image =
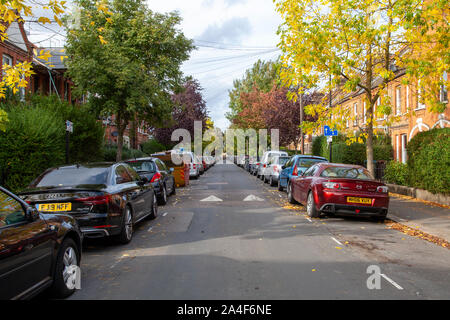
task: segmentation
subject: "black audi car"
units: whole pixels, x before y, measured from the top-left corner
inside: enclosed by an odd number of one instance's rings
[[[147,184],[147,180],[139,176],[135,170],[125,163],[93,163],[95,164],[76,165],[53,168],[46,171],[33,181],[28,188],[19,194],[25,201],[41,212],[58,213],[64,213],[73,216],[77,221],[85,238],[113,237],[123,244],[130,242],[133,235],[133,225],[146,218],[155,218],[157,214],[157,201],[152,185]]]
[[[67,297],[77,289],[77,273],[79,269],[81,257],[82,235],[74,218],[67,215],[39,213],[35,208],[4,188],[0,187],[0,300],[9,299],[28,299],[49,288],[55,297],[60,298]]]
[[[133,160],[126,161],[142,178],[146,178],[153,186],[158,199],[159,205],[164,205],[167,203],[167,199],[168,195],[172,195],[176,193],[175,179],[173,175],[173,168],[168,168],[164,162],[157,158],[148,157],[146,158],[141,158]]]

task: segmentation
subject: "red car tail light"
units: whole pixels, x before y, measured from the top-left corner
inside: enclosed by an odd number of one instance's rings
[[[329,189],[338,190],[341,188],[340,184],[335,182],[323,182],[322,185],[325,189]]]
[[[388,193],[388,187],[386,186],[380,186],[377,188],[377,192],[382,193]]]
[[[297,165],[296,165],[293,170],[292,176],[293,175],[294,176],[298,176],[298,169]]]
[[[158,172],[154,174],[150,182],[151,183],[158,181],[161,179],[161,174]],[[195,167],[194,168],[195,170]]]
[[[87,204],[93,205],[97,205],[108,204],[110,199],[110,195],[103,195],[101,196],[96,196],[92,197],[80,198],[75,199],[76,202],[81,202]]]

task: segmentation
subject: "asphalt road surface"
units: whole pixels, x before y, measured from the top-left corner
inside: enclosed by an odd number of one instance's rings
[[[334,218],[309,220],[302,211],[284,208],[285,195],[268,186],[235,165],[218,165],[208,171],[198,180],[193,180],[188,188],[180,188],[167,205],[159,207],[159,218],[137,225],[132,243],[123,246],[100,240],[85,243],[82,265],[82,289],[76,292],[70,299],[443,299],[450,299],[450,250],[387,228],[385,224],[363,220]],[[368,266],[377,266],[381,272],[379,289],[368,289]],[[370,284],[377,283],[372,277]]]

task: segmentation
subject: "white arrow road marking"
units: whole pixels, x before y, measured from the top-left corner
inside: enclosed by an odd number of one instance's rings
[[[243,201],[263,201],[265,200],[254,195],[250,195],[246,197]]]
[[[202,200],[199,201],[206,202],[222,202],[223,200],[217,197],[212,195],[213,196],[210,196]]]

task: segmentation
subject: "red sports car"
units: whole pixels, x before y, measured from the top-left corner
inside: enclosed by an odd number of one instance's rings
[[[319,217],[321,213],[329,215],[361,216],[372,217],[378,220],[383,221],[387,216],[389,204],[389,200],[388,187],[384,184],[373,179],[370,173],[362,166],[339,164],[323,163],[319,163],[309,168],[301,177],[290,180],[287,190],[289,202],[306,204],[307,212],[310,217]]]

